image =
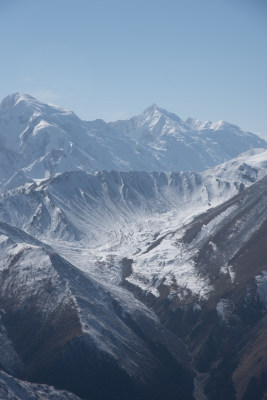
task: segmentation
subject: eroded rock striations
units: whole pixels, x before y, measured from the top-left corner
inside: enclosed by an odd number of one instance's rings
[[[182,119],[154,105],[130,120],[107,123],[101,121],[85,122],[69,111],[41,103],[30,96],[14,94],[2,101],[0,111],[0,333],[0,399],[28,399],[153,400],[165,398],[169,400],[261,400],[267,397],[266,371],[267,367],[266,314],[267,294],[267,156],[266,143],[255,135],[243,132],[238,127],[220,121],[216,123]]]

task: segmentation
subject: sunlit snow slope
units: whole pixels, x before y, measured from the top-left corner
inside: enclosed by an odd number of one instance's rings
[[[200,296],[206,296],[211,288],[205,279],[200,278],[191,259],[191,252],[181,244],[177,245],[182,234],[179,230],[195,216],[231,198],[264,176],[267,171],[267,151],[263,149],[250,151],[226,163],[201,173],[115,172],[67,172],[50,179],[8,191],[0,197],[0,214],[1,220],[23,229],[54,247],[57,251],[76,265],[98,279],[118,285],[125,280],[156,296],[160,295],[159,288],[163,282],[181,287]],[[227,217],[226,213],[213,223],[217,224]],[[126,269],[124,259],[133,260]]]
[[[74,113],[56,106],[43,104],[29,95],[14,94],[4,98],[0,107],[0,397],[23,399],[29,398],[74,399],[74,395],[46,386],[28,382],[40,382],[59,387],[89,400],[160,400],[164,398],[171,400],[250,400],[252,394],[258,400],[267,392],[264,373],[267,369],[266,322],[266,206],[267,144],[257,136],[225,122],[202,122],[190,119],[183,121],[177,116],[153,105],[131,120],[108,123],[100,120],[90,122],[80,120]]]
[[[231,159],[243,152],[256,147],[267,148],[266,142],[254,134],[243,131],[237,126],[221,121],[215,123],[209,122],[202,123],[198,121],[190,119],[183,121],[175,115],[154,105],[150,107],[138,116],[126,121],[120,121],[109,123],[99,120],[91,122],[82,121],[72,112],[55,106],[42,103],[30,96],[16,93],[3,99],[0,106],[0,183],[9,187],[14,187],[32,179],[40,179],[47,178],[66,171],[81,170],[85,171],[108,170],[128,171],[132,170],[145,171],[200,171]]]

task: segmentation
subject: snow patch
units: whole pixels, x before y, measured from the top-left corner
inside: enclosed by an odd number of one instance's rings
[[[222,322],[227,323],[230,316],[231,316],[233,307],[232,302],[228,299],[222,299],[217,303],[216,310],[219,318]]]

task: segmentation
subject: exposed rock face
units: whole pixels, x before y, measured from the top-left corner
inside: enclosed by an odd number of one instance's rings
[[[267,246],[267,149],[252,149],[234,159],[203,172],[171,172],[182,165],[199,170],[230,158],[239,150],[246,150],[256,145],[266,147],[266,143],[254,135],[221,121],[215,123],[184,120],[154,105],[132,120],[107,124],[103,121],[85,122],[69,111],[43,104],[31,97],[16,94],[4,99],[0,110],[0,399],[49,399],[132,400],[262,400],[267,398]],[[157,172],[147,172],[148,166]],[[109,170],[95,172],[97,168]]]
[[[25,233],[6,224],[1,224],[1,234],[0,307],[2,311],[1,323],[5,341],[10,344],[10,349],[6,349],[10,358],[3,357],[2,367],[21,378],[49,384],[71,391],[84,398],[97,399],[139,398],[144,399],[154,398],[159,399],[164,395],[171,399],[181,396],[185,399],[192,399],[193,375],[190,357],[183,342],[160,324],[154,314],[122,289],[111,289],[93,280],[56,254],[48,247]]]
[[[159,298],[151,296],[147,297],[132,285],[126,286],[154,308],[160,317],[162,323],[184,340],[187,344],[193,358],[193,364],[199,373],[206,374],[204,392],[207,399],[262,399],[266,397],[267,386],[265,373],[267,364],[266,327],[266,312],[267,288],[266,284],[267,254],[266,242],[267,238],[267,178],[263,179],[227,202],[197,217],[188,225],[183,228],[180,240],[184,246],[184,250],[191,254],[191,259],[200,279],[204,279],[209,287],[208,293],[203,299],[188,290],[184,297],[177,284],[175,295],[169,285],[164,285]],[[175,236],[175,231],[169,234]],[[180,243],[174,241],[174,246]],[[154,246],[160,245],[155,241]]]
[[[147,257],[166,248],[166,243],[187,253],[187,262],[191,267],[199,281],[205,284],[205,292],[196,292],[181,285],[179,275],[172,281],[163,280],[158,288],[159,296],[144,290],[130,279],[134,271],[135,257],[121,259],[122,273],[121,284],[155,311],[161,322],[157,322],[155,315],[123,288],[98,282],[56,254],[53,249],[26,233],[5,223],[1,223],[1,278],[0,299],[2,330],[0,344],[5,350],[1,358],[1,368],[18,377],[57,386],[71,391],[87,399],[123,398],[131,393],[132,399],[162,398],[163,394],[171,398],[193,399],[193,378],[195,378],[195,398],[220,399],[262,399],[266,390],[265,374],[267,360],[266,331],[266,282],[267,256],[265,243],[267,236],[267,178],[263,178],[224,203],[196,217],[188,224],[155,238],[144,249],[142,257]]]
[[[47,385],[35,384],[20,380],[13,377],[9,375],[2,371],[0,371],[0,396],[1,400],[34,400],[38,399],[47,400],[79,400],[80,398],[72,393],[57,389]]]

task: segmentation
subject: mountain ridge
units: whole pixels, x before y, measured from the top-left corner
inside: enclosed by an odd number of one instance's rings
[[[103,120],[83,121],[71,111],[42,103],[30,96],[16,93],[2,100],[0,108],[0,394],[4,399],[49,398],[61,399],[82,397],[91,400],[149,400],[153,399],[214,400],[263,400],[267,394],[266,378],[267,364],[266,328],[267,324],[267,266],[266,262],[267,214],[267,143],[255,135],[223,121],[182,120],[176,115],[153,104],[132,119],[107,123]]]
[[[2,167],[0,173],[0,182],[3,184],[17,174],[25,175],[25,181],[33,179],[43,179],[65,171],[76,170],[92,171],[105,169],[109,171],[113,170],[124,171],[136,170],[153,171],[200,171],[219,164],[232,158],[243,152],[256,147],[267,148],[267,143],[254,134],[242,131],[237,126],[220,121],[216,123],[207,122],[203,123],[193,120],[189,123],[181,120],[178,116],[154,105],[150,106],[139,115],[125,121],[119,121],[107,123],[101,120],[91,121],[82,121],[73,112],[56,106],[43,103],[28,95],[22,95],[17,93],[9,96],[2,100],[0,111],[0,144],[8,158],[0,152],[0,163]]]
[[[157,388],[160,399],[166,383],[177,383],[174,392],[170,391],[167,398],[176,398],[179,392],[182,399],[244,400],[256,390],[267,391],[261,373],[267,364],[267,353],[264,336],[266,331],[266,253],[264,243],[266,235],[266,193],[267,151],[255,149],[204,173],[92,172],[79,171],[66,172],[46,180],[10,190],[0,196],[1,221],[0,226],[0,275],[2,284],[0,289],[1,323],[0,339],[6,343],[3,364],[5,370],[19,378],[15,368],[21,359],[26,365],[30,380],[55,385],[86,398],[107,399],[111,393],[101,390],[101,380],[115,368],[118,373],[113,383],[107,380],[116,397],[122,389],[125,396],[139,378],[138,370],[146,381],[144,399],[150,400],[152,392],[146,392],[151,382],[143,370],[143,362],[136,358],[136,349],[141,352],[155,383],[154,365],[167,375]],[[98,389],[92,396],[90,382],[85,375],[78,376],[70,366],[73,362],[90,375],[95,370]],[[74,236],[86,229],[100,232],[103,225],[108,234],[95,238]],[[64,326],[65,337],[57,328],[57,334],[47,334],[46,325],[37,325],[49,318],[48,328]],[[35,342],[41,333],[42,345],[31,350],[32,334]],[[84,359],[84,351],[87,359],[101,360],[102,370]],[[26,331],[32,333],[22,340],[20,335]],[[60,338],[51,348],[51,337]],[[58,371],[64,369],[68,382]],[[46,360],[45,354],[49,354],[52,366]],[[186,218],[185,201],[190,209]],[[126,347],[121,355],[121,340]],[[18,317],[21,322],[19,330],[16,322]],[[201,193],[204,187],[209,195]],[[55,235],[51,236],[50,223]],[[139,397],[134,392],[132,400]],[[254,399],[263,400],[258,394]],[[121,389],[117,381],[125,385]],[[98,217],[93,221],[94,211]],[[34,385],[27,388],[35,391]],[[33,354],[28,362],[28,354]],[[70,237],[65,236],[69,229]]]

